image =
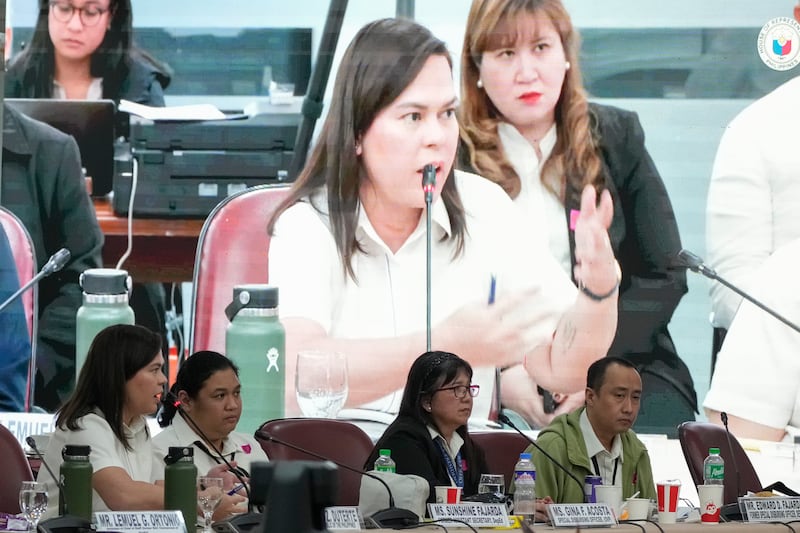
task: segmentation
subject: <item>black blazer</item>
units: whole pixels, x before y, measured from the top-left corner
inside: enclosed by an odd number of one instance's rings
[[[591,123],[604,169],[604,182],[612,197],[614,212],[609,234],[613,250],[622,270],[619,300],[617,333],[608,353],[625,357],[633,362],[643,374],[649,373],[667,381],[697,412],[697,399],[691,374],[685,364],[678,356],[667,326],[678,303],[687,290],[685,269],[675,267],[675,257],[681,246],[676,220],[665,186],[644,144],[644,133],[636,113],[605,105],[590,104]],[[574,233],[569,230],[570,211],[579,209],[580,192],[567,185],[564,223],[569,235],[572,264],[575,264]],[[473,172],[466,156],[466,148],[462,142],[459,162],[462,169]]]
[[[408,416],[400,416],[388,427],[376,444],[364,466],[364,470],[372,470],[380,449],[390,449],[392,458],[396,464],[396,473],[401,474],[415,474],[427,480],[430,486],[428,502],[435,503],[435,486],[450,485],[451,483],[446,467],[438,447],[434,443],[426,426],[422,423]],[[464,430],[462,437],[466,435],[461,454],[465,466],[463,495],[468,496],[477,493],[481,473],[489,473],[483,450],[474,443]]]

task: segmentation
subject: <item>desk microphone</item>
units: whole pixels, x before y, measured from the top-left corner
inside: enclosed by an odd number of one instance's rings
[[[684,266],[695,272],[699,273],[712,280],[717,281],[740,296],[763,310],[794,330],[800,333],[800,327],[774,310],[764,304],[752,296],[718,275],[714,269],[706,265],[701,257],[685,249],[681,249],[678,253],[678,257]]]
[[[526,439],[552,463],[571,478],[580,486],[581,492],[584,496],[584,501],[581,503],[585,503],[585,496],[584,483],[581,481],[571,472],[567,468],[554,458],[531,438],[520,430],[505,414],[501,413],[497,416],[499,421],[507,425],[516,431]]]
[[[431,207],[436,185],[436,166],[430,163],[425,165],[423,169],[422,186],[426,207],[426,351],[431,351],[431,337],[432,335],[431,320],[432,277],[432,224]]]
[[[91,523],[83,518],[72,515],[62,515],[39,522],[38,527],[39,531],[54,533],[92,532]],[[53,471],[45,460],[43,455],[36,445],[35,439],[31,436],[27,436],[25,440],[28,445],[39,459],[46,470],[51,476],[54,482],[59,489],[59,513],[63,512],[64,508],[64,500],[65,488],[63,483],[60,478],[55,475]]]
[[[381,528],[398,529],[419,524],[419,517],[411,510],[396,507],[392,491],[386,482],[378,476],[360,469],[354,468],[345,464],[332,460],[322,455],[277,438],[263,430],[260,429],[255,432],[255,437],[281,445],[315,458],[332,463],[341,468],[376,480],[382,484],[386,489],[389,497],[389,508],[378,511],[368,518],[374,522]]]
[[[20,288],[0,305],[0,311],[3,310],[21,295],[38,283],[41,279],[50,275],[62,269],[70,259],[71,255],[70,251],[66,248],[62,248],[51,256],[47,262],[37,274]]]
[[[726,432],[726,436],[729,449],[732,458],[734,470],[736,475],[736,492],[737,498],[743,495],[741,491],[740,473],[737,462],[736,454],[732,445],[731,434],[728,425],[728,414],[724,411],[720,413],[720,417]]]

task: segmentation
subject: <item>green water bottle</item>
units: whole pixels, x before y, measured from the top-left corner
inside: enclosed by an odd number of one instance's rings
[[[129,292],[132,281],[126,270],[100,268],[85,270],[80,277],[80,282],[83,292],[83,304],[78,310],[76,317],[76,362],[75,371],[76,380],[86,359],[90,345],[98,332],[109,326],[117,324],[124,324],[133,325],[135,321],[134,313],[129,304]]]
[[[168,454],[165,458],[164,483],[164,510],[178,510],[182,513],[186,527],[188,533],[195,533],[197,521],[197,469],[193,461],[193,447],[168,447]]]
[[[72,515],[91,521],[92,517],[92,482],[93,468],[89,460],[91,449],[88,445],[67,445],[62,448],[62,455],[63,461],[60,468],[60,478],[63,488],[59,504],[59,515]]]
[[[237,430],[252,435],[265,421],[285,416],[285,331],[279,320],[278,309],[278,288],[274,286],[253,284],[235,286],[233,292],[233,302],[227,306],[225,311],[230,323],[226,332],[226,354],[240,368],[241,395],[243,407]]]

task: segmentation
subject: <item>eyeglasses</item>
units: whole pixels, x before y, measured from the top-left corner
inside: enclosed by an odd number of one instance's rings
[[[49,5],[55,20],[62,23],[66,23],[70,22],[75,12],[79,12],[79,18],[84,26],[93,26],[97,25],[101,17],[110,9],[101,8],[91,4],[82,8],[74,7],[71,3],[58,1],[51,1]]]
[[[468,393],[473,398],[477,396],[480,390],[480,386],[475,384],[467,386],[465,385],[459,385],[448,387],[444,387],[435,390],[440,391],[453,390],[454,396],[458,399],[464,399]]]

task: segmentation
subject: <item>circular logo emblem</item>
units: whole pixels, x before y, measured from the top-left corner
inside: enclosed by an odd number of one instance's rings
[[[769,68],[778,71],[784,71],[796,67],[800,61],[800,24],[792,18],[786,17],[778,17],[769,21],[762,27],[757,40],[757,47],[760,58]]]

